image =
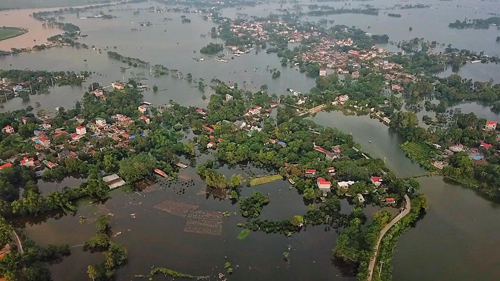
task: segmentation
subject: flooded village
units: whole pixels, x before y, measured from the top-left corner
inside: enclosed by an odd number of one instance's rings
[[[40,39],[24,45],[11,41],[13,49],[5,48],[0,59],[1,140],[0,193],[2,206],[0,274],[10,280],[29,280],[30,274],[42,280],[66,280],[70,266],[73,280],[165,280],[176,279],[239,280],[268,279],[411,280],[452,278],[466,281],[480,257],[496,258],[480,250],[494,239],[489,233],[472,233],[465,228],[486,228],[486,218],[496,216],[498,139],[496,114],[455,109],[463,104],[479,104],[494,112],[499,91],[494,82],[473,82],[454,75],[447,77],[436,76],[451,65],[485,60],[483,65],[494,66],[495,51],[478,54],[478,50],[465,52],[451,48],[444,50],[432,42],[401,39],[395,52],[381,33],[342,24],[344,13],[360,18],[375,16],[356,13],[356,9],[342,9],[327,22],[307,12],[309,4],[282,3],[227,4],[200,2],[193,7],[157,2],[107,4],[100,6],[29,11],[53,38],[42,44]],[[416,248],[415,243],[442,257],[434,262],[439,269],[425,267],[430,255]],[[496,271],[486,265],[480,280],[495,280]],[[473,261],[459,270],[456,255]],[[441,11],[452,9],[442,2],[434,4]],[[477,247],[466,250],[459,246],[477,242]],[[23,259],[30,250],[39,253]]]

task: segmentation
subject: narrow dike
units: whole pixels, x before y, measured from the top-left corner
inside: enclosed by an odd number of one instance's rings
[[[399,214],[388,224],[381,230],[378,240],[374,247],[373,254],[370,260],[368,270],[368,276],[367,280],[372,281],[373,273],[374,268],[376,263],[380,243],[386,233],[391,227],[397,223],[408,214],[411,210],[411,202],[409,197],[405,194],[405,198],[406,202],[405,209]]]

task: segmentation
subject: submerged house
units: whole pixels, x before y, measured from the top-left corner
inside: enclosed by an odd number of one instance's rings
[[[105,177],[103,177],[103,181],[107,184],[110,189],[114,189],[122,186],[125,185],[125,181],[118,176],[117,174],[113,174]]]

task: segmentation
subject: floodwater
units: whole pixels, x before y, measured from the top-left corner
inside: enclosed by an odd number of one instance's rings
[[[19,36],[5,40],[0,41],[0,50],[10,51],[13,48],[25,48],[32,47],[35,45],[39,45],[47,42],[47,38],[62,33],[59,29],[44,28],[41,24],[41,22],[36,20],[28,15],[40,10],[24,9],[22,10],[16,10],[0,11],[0,26],[17,27],[28,29],[29,32]]]
[[[474,190],[459,185],[451,182],[445,182],[442,177],[418,178],[421,185],[421,192],[426,196],[430,207],[424,216],[400,239],[392,263],[394,280],[418,281],[423,280],[499,280],[500,275],[497,269],[500,264],[500,259],[496,250],[500,248],[497,235],[500,231],[500,226],[494,222],[500,213],[500,204],[485,197]],[[352,133],[356,141],[361,143],[364,150],[376,157],[383,154],[386,159],[387,166],[399,176],[419,175],[426,171],[410,161],[398,147],[401,142],[400,138],[376,119],[371,119],[367,116],[345,116],[339,112],[322,112],[312,119],[320,125],[337,127],[346,132]],[[372,140],[371,144],[366,143],[368,138]]]
[[[342,112],[334,111],[332,112],[320,112],[311,119],[321,126],[335,127],[346,133],[351,134],[356,142],[361,144],[363,150],[367,152],[373,157],[383,159],[386,163],[387,167],[393,171],[397,176],[402,177],[424,174],[427,171],[415,164],[408,158],[404,154],[403,150],[399,149],[399,145],[404,142],[401,136],[391,130],[377,119],[371,119],[368,115],[360,116],[345,116]]]
[[[72,268],[72,280],[86,280],[87,265],[103,261],[101,254],[84,253],[79,245],[95,233],[95,227],[88,222],[97,214],[113,213],[112,232],[122,234],[112,239],[128,247],[129,262],[117,272],[117,280],[131,280],[135,274],[147,274],[152,266],[161,266],[196,275],[215,275],[221,272],[226,258],[236,267],[232,280],[272,280],[354,280],[352,270],[333,259],[332,251],[337,235],[334,231],[325,232],[323,227],[310,227],[290,238],[274,234],[252,233],[243,241],[235,239],[240,231],[236,224],[244,221],[236,205],[205,195],[203,183],[190,168],[183,171],[181,177],[194,179],[194,186],[184,187],[179,184],[143,195],[113,192],[110,200],[97,208],[85,203],[75,216],[55,215],[28,221],[25,226],[25,234],[39,244],[66,243],[74,246],[72,255],[59,264],[51,266],[54,280],[65,280],[68,276],[68,268]],[[286,87],[306,92],[314,85],[314,81],[294,69],[281,67],[277,56],[252,52],[225,63],[218,62],[208,57],[204,62],[196,62],[191,58],[200,57],[199,49],[210,42],[217,41],[199,34],[208,34],[213,23],[204,21],[198,14],[188,14],[192,24],[181,24],[180,13],[151,14],[143,11],[136,17],[129,11],[112,12],[117,18],[109,21],[94,19],[80,20],[74,15],[66,15],[66,20],[80,26],[83,34],[90,35],[81,42],[103,49],[99,51],[61,48],[0,58],[0,69],[29,69],[76,71],[86,70],[95,72],[90,80],[108,85],[114,81],[143,76],[146,84],[159,86],[160,91],[155,94],[151,91],[143,92],[146,100],[158,105],[173,100],[185,105],[206,106],[207,101],[202,100],[203,93],[192,83],[171,76],[151,77],[148,69],[130,68],[120,62],[108,59],[105,48],[133,57],[178,70],[184,74],[191,73],[195,79],[203,78],[207,83],[214,77],[253,90],[267,83],[270,93],[286,94]],[[499,280],[499,261],[497,235],[500,229],[495,223],[500,205],[484,198],[474,191],[436,178],[419,178],[430,206],[425,216],[400,240],[393,262],[394,280]],[[433,9],[390,10],[403,15],[402,19],[390,18],[382,13],[378,16],[358,15],[339,15],[324,17],[335,20],[335,24],[354,25],[374,34],[386,33],[395,41],[420,37],[496,56],[500,50],[494,40],[499,33],[493,27],[488,30],[454,30],[447,27],[448,23],[463,18],[486,18],[488,12],[498,13],[498,3],[461,1],[427,1],[433,5]],[[353,136],[371,156],[383,159],[398,176],[418,175],[426,172],[407,158],[399,146],[403,140],[377,120],[364,116],[345,116],[340,112],[317,113],[313,120],[321,125],[337,127]],[[187,220],[152,207],[168,199],[198,205],[200,210],[230,211],[231,216],[223,219],[221,236],[183,232]],[[242,192],[248,197],[254,188],[270,194],[271,202],[262,212],[262,218],[282,219],[305,212],[306,206],[301,197],[286,182],[279,181],[252,188],[242,187]],[[42,108],[52,110],[57,106],[69,107],[82,96],[88,86],[86,82],[82,87],[55,87],[49,95],[32,96],[30,102],[23,103],[19,98],[6,102],[3,111],[19,109],[39,102]],[[495,77],[496,66],[475,64],[464,66],[459,74],[485,81]],[[279,8],[278,3],[239,10],[226,8],[222,15],[236,17],[238,13],[265,16]],[[461,105],[464,113],[467,108],[479,115],[487,111],[479,104]],[[281,71],[282,76],[274,81],[266,69],[268,65]],[[282,253],[287,250],[287,244],[292,246],[290,265],[283,261]],[[389,7],[401,2],[390,0],[370,4]],[[154,24],[150,27],[139,27],[137,23],[148,20]],[[87,222],[79,224],[79,215],[87,217]],[[481,68],[491,76],[477,75]],[[342,203],[343,213],[351,206]],[[328,1],[327,5],[346,5]],[[147,3],[131,7],[148,7]],[[354,6],[364,3],[348,2]],[[132,32],[133,27],[141,30]]]
[[[41,194],[44,195],[51,192],[58,191],[56,192],[61,192],[64,187],[71,187],[69,188],[81,186],[80,185],[80,184],[87,181],[87,179],[83,177],[77,175],[71,176],[67,177],[60,181],[55,181],[53,182],[49,181],[45,181],[41,179],[39,179],[37,185]]]
[[[473,190],[454,184],[445,182],[439,177],[420,178],[421,189],[426,196],[429,204],[429,209],[423,218],[417,222],[415,228],[411,229],[401,237],[392,263],[394,280],[418,281],[423,280],[450,280],[463,281],[476,280],[489,281],[500,280],[500,273],[497,269],[500,265],[500,259],[498,255],[499,246],[498,233],[500,233],[500,225],[495,223],[500,215],[500,205],[481,196]]]
[[[113,233],[122,233],[112,240],[127,247],[129,257],[126,265],[120,268],[117,273],[117,280],[131,280],[135,275],[148,274],[152,266],[165,267],[196,275],[215,275],[226,272],[223,268],[225,262],[230,261],[235,269],[232,280],[254,280],[258,278],[278,280],[325,280],[334,276],[340,280],[354,280],[351,269],[334,260],[331,250],[334,246],[337,235],[335,230],[325,231],[324,226],[310,227],[290,237],[279,234],[266,234],[252,231],[245,240],[238,240],[237,236],[241,229],[236,224],[245,221],[241,216],[238,205],[233,205],[230,200],[222,201],[206,195],[204,191],[205,183],[189,168],[181,172],[181,177],[193,179],[194,185],[173,184],[169,187],[141,195],[119,191],[112,192],[112,198],[103,205],[95,206],[84,204],[75,216],[50,217],[39,221],[31,220],[25,224],[24,233],[38,243],[42,245],[53,243],[68,243],[72,248],[72,255],[60,263],[52,266],[53,280],[64,280],[68,273],[67,268],[72,268],[72,280],[88,280],[86,272],[87,265],[102,262],[102,257],[99,253],[89,254],[82,251],[81,244],[95,233],[95,226],[90,223],[99,214],[113,214],[111,225]],[[243,196],[250,196],[254,189],[270,195],[270,203],[265,207],[260,218],[269,219],[287,219],[296,214],[305,214],[307,208],[297,190],[289,190],[289,184],[283,180],[255,187],[241,187]],[[231,216],[222,218],[222,235],[213,235],[185,232],[184,228],[189,219],[153,208],[166,200],[177,201],[198,206],[198,210],[209,211],[229,211]],[[292,247],[289,264],[283,260],[283,252],[287,251],[288,245]],[[84,224],[79,223],[79,216],[85,216]]]
[[[485,64],[481,63],[468,63],[461,67],[457,73],[453,73],[451,67],[449,67],[443,72],[437,76],[443,77],[447,77],[453,74],[457,74],[465,78],[470,79],[474,81],[488,82],[492,79],[496,84],[500,83],[500,66],[496,64],[490,63]],[[500,43],[497,43],[497,44],[500,49]]]
[[[107,58],[105,47],[122,55],[141,59],[152,64],[161,64],[171,69],[176,69],[185,76],[190,72],[194,80],[203,79],[208,85],[213,78],[217,78],[227,83],[237,83],[239,87],[254,91],[266,83],[270,93],[287,94],[286,88],[292,88],[299,91],[306,92],[315,85],[315,80],[307,77],[293,68],[281,67],[279,59],[275,54],[268,54],[254,50],[240,57],[232,57],[224,50],[228,63],[216,61],[214,57],[204,56],[198,53],[202,47],[213,41],[222,43],[222,41],[200,36],[208,33],[214,24],[203,20],[200,14],[188,14],[187,17],[193,21],[189,24],[181,24],[181,13],[150,13],[143,11],[135,17],[132,10],[113,12],[118,18],[112,20],[92,19],[79,19],[73,14],[66,15],[66,21],[77,24],[88,37],[79,41],[100,48],[101,52],[90,49],[54,48],[40,52],[35,52],[0,58],[0,69],[34,69],[70,71],[88,71],[97,72],[89,79],[108,86],[111,82],[132,78],[145,78],[141,81],[150,86],[157,85],[160,90],[156,93],[147,90],[144,94],[146,100],[155,104],[166,104],[170,99],[185,105],[206,106],[207,101],[201,99],[203,94],[208,95],[212,92],[208,86],[203,93],[197,87],[197,83],[184,81],[172,75],[157,77],[150,76],[149,69],[134,68],[115,60]],[[88,82],[82,87],[63,92],[64,98],[56,101],[32,97],[32,101],[24,103],[18,99],[11,100],[4,104],[4,111],[16,109],[20,106],[34,105],[36,100],[41,103],[41,108],[53,110],[56,106],[69,106],[82,97],[88,86]],[[283,75],[277,79],[272,79],[269,70],[277,67]],[[154,24],[149,27],[140,27],[139,22],[149,21]],[[196,62],[193,58],[204,57],[204,61]],[[130,31],[134,27],[141,31]],[[173,19],[165,22],[165,18]],[[52,91],[59,91],[57,87]],[[144,8],[148,5],[138,6]]]

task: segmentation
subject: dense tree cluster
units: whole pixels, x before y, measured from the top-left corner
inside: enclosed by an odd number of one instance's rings
[[[241,214],[245,217],[248,217],[255,218],[259,216],[261,211],[264,206],[265,205],[269,203],[270,199],[269,197],[264,195],[260,192],[258,191],[254,191],[253,195],[251,197],[239,200]]]
[[[68,245],[50,245],[43,247],[35,245],[33,241],[26,239],[23,242],[24,254],[16,250],[5,254],[0,261],[0,274],[10,281],[20,280],[33,281],[51,281],[50,271],[47,265],[62,261],[63,257],[70,255],[70,249]]]
[[[200,49],[200,53],[204,54],[213,55],[218,53],[223,50],[223,45],[221,44],[209,43],[209,44],[205,46]]]
[[[466,19],[462,21],[458,20],[452,23],[448,23],[450,28],[464,29],[468,28],[481,29],[487,29],[492,25],[496,25],[496,26],[500,25],[500,17],[490,17],[486,19],[472,19],[468,20]]]
[[[102,252],[105,258],[105,261],[96,265],[89,265],[87,272],[91,280],[100,281],[108,280],[112,279],[117,268],[123,264],[127,259],[128,253],[125,247],[121,245],[111,241],[111,235],[112,233],[109,224],[109,217],[105,216],[99,216],[96,221],[96,225],[98,232],[86,242],[83,246],[84,251],[98,252]]]

